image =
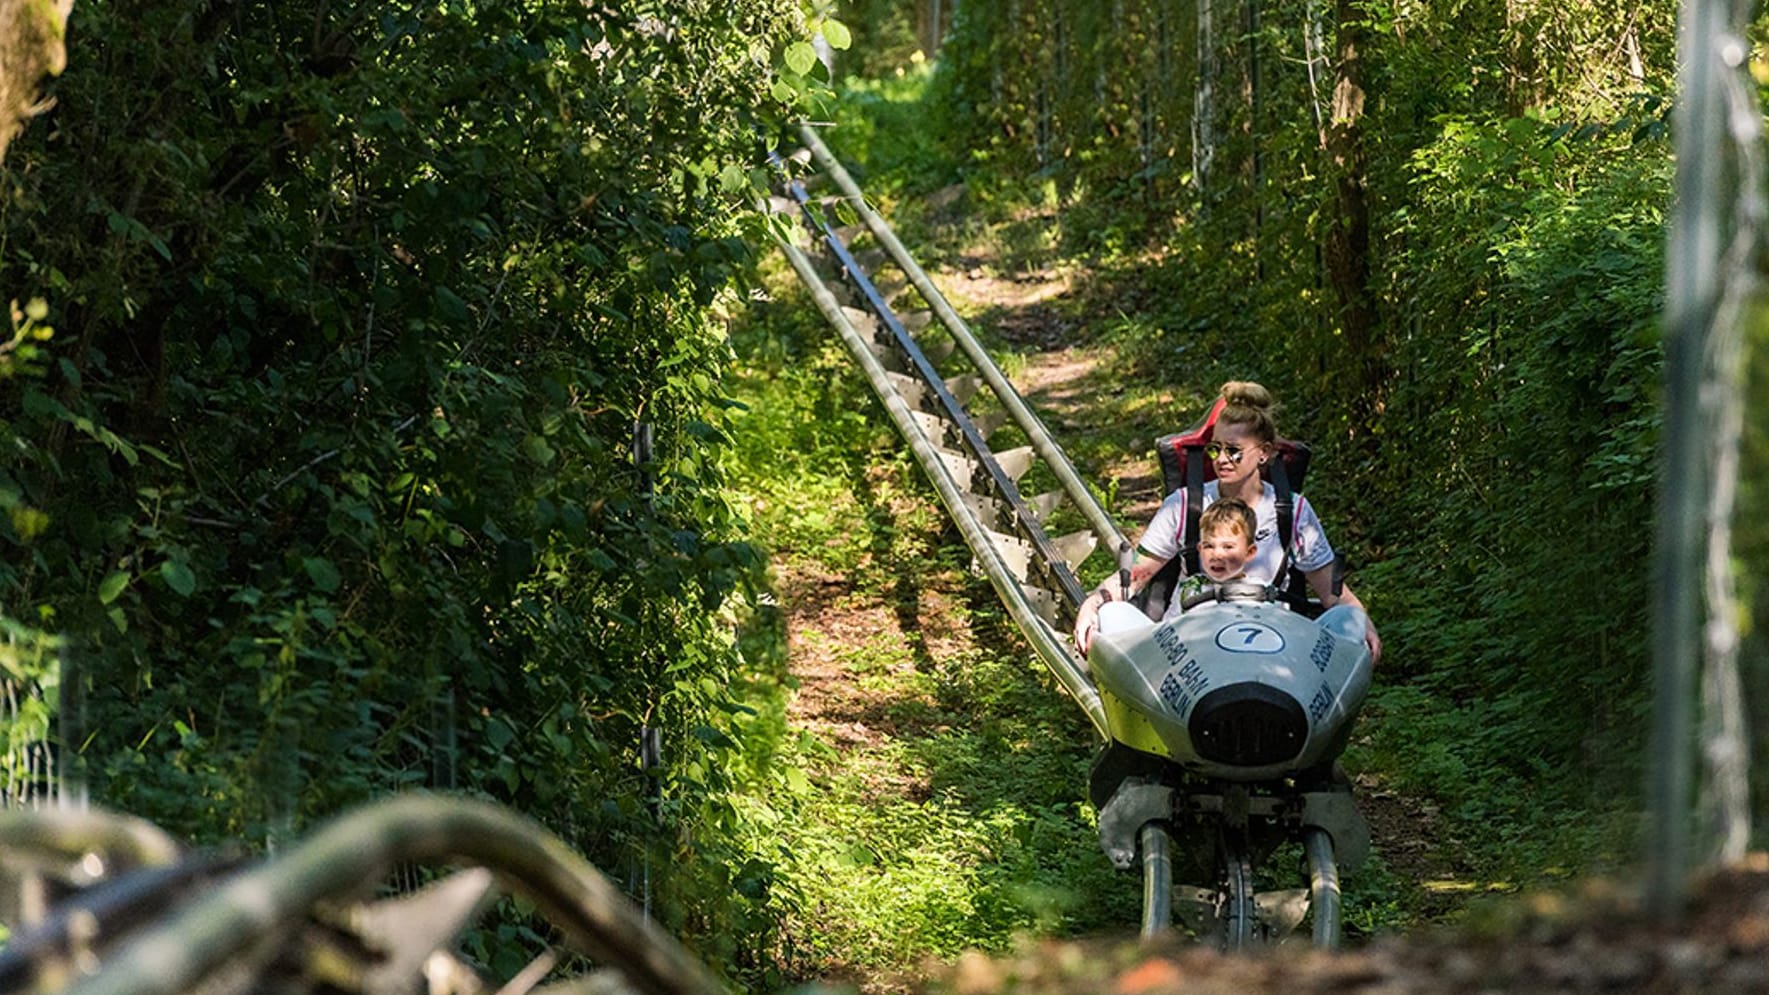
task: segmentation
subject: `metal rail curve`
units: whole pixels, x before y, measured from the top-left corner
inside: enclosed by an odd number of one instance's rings
[[[495,805],[465,798],[413,794],[377,802],[335,820],[285,854],[237,876],[166,921],[126,943],[98,974],[79,980],[69,995],[175,995],[192,991],[230,958],[303,919],[318,902],[360,894],[364,886],[382,880],[400,862],[460,862],[492,870],[513,890],[525,895],[559,928],[569,947],[619,969],[633,991],[655,995],[721,995],[727,988],[671,936],[649,920],[610,881],[546,829]]]

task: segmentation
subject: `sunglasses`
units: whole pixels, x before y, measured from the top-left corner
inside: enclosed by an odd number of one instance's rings
[[[1218,442],[1210,442],[1204,446],[1203,452],[1207,459],[1214,461],[1221,459],[1225,454],[1231,464],[1240,465],[1246,453],[1246,447]]]

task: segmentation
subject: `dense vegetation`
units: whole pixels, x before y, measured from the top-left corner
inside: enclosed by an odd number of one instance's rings
[[[796,1],[339,5],[77,6],[57,106],[7,152],[0,264],[14,328],[0,359],[0,666],[30,693],[5,721],[14,765],[58,721],[66,765],[101,799],[197,839],[274,840],[359,799],[416,785],[474,791],[521,806],[641,892],[654,882],[663,916],[735,978],[763,987],[838,961],[872,970],[1033,930],[1078,932],[1121,921],[1134,896],[1100,873],[1073,778],[1083,737],[948,557],[902,463],[873,472],[891,445],[834,352],[757,259],[758,141],[815,85],[807,6]],[[849,72],[909,80],[900,91],[850,86],[836,143],[913,226],[919,196],[962,182],[971,237],[995,240],[1001,269],[1063,261],[1091,274],[1070,315],[1085,335],[1122,347],[1126,383],[1172,385],[1197,404],[1229,376],[1262,379],[1287,402],[1284,425],[1322,453],[1312,487],[1388,640],[1388,662],[1352,763],[1445,810],[1474,860],[1506,881],[1620,849],[1639,782],[1663,222],[1669,190],[1673,3],[1427,4],[1357,0],[1220,4],[1030,0],[957,4],[936,69],[915,69],[924,4],[860,0],[832,8],[855,28]],[[926,562],[930,587],[1000,639],[954,666],[891,645],[860,661],[906,689],[894,717],[941,728],[934,797],[878,805],[878,769],[845,770],[828,746],[787,726],[778,614],[767,605],[764,554],[886,585]],[[663,767],[640,770],[640,737],[661,735]],[[743,292],[759,284],[786,303],[749,312]],[[1740,555],[1761,556],[1769,530],[1744,530]],[[733,322],[745,379],[730,384]],[[1405,923],[1378,909],[1355,928]]]
[[[768,916],[727,833],[738,650],[733,613],[759,562],[723,489],[725,314],[764,228],[752,205],[759,139],[808,88],[809,23],[793,0],[714,3],[495,3],[79,5],[70,26],[70,68],[52,86],[58,107],[8,150],[0,268],[8,294],[22,301],[0,391],[0,602],[7,669],[44,687],[7,730],[17,745],[42,732],[48,699],[95,797],[199,841],[276,839],[360,799],[414,785],[470,790],[518,804],[635,888],[648,845],[662,914],[737,971]],[[641,728],[658,732],[666,764],[647,776],[638,767]],[[57,697],[57,657],[71,665]]]

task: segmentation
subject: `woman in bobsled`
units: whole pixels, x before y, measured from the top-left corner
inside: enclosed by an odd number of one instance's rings
[[[1104,703],[1110,740],[1090,774],[1090,794],[1098,811],[1101,845],[1116,867],[1144,867],[1144,935],[1167,929],[1174,914],[1198,930],[1214,929],[1229,948],[1283,935],[1313,907],[1315,942],[1330,947],[1339,940],[1338,868],[1354,868],[1368,846],[1368,831],[1337,763],[1367,690],[1380,641],[1357,596],[1336,580],[1335,555],[1311,506],[1290,488],[1306,472],[1307,446],[1277,437],[1270,394],[1255,383],[1230,382],[1200,426],[1157,442],[1171,493],[1142,537],[1143,559],[1086,597],[1074,631]],[[1299,904],[1289,892],[1263,892],[1254,869],[1285,841],[1301,842],[1308,858],[1310,885]],[[1174,846],[1192,866],[1180,876],[1206,886],[1172,888]]]
[[[1246,577],[1282,593],[1295,568],[1324,609],[1346,604],[1365,616],[1364,640],[1374,661],[1381,656],[1381,641],[1357,596],[1349,587],[1334,582],[1335,555],[1312,505],[1301,495],[1282,494],[1265,473],[1277,457],[1279,437],[1273,416],[1274,399],[1262,385],[1242,380],[1225,383],[1207,426],[1208,440],[1200,450],[1216,477],[1195,488],[1179,486],[1168,495],[1140,539],[1141,554],[1125,575],[1112,576],[1087,596],[1078,609],[1073,637],[1085,655],[1104,604],[1130,601],[1177,558],[1183,578],[1204,572],[1195,562],[1196,546],[1186,549],[1188,513],[1199,515],[1218,500],[1237,499],[1254,510],[1256,551],[1245,565]],[[1182,610],[1182,598],[1173,597],[1160,617],[1169,618]],[[1196,511],[1189,508],[1194,490],[1200,497]]]

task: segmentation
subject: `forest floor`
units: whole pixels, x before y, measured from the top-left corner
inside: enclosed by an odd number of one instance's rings
[[[1769,861],[1758,857],[1749,864],[1711,877],[1695,887],[1687,914],[1673,927],[1645,914],[1628,892],[1594,881],[1570,896],[1545,893],[1509,902],[1479,922],[1460,927],[1381,937],[1360,948],[1331,953],[1288,944],[1260,955],[1230,956],[1197,945],[1104,943],[1045,941],[999,959],[971,953],[935,973],[920,991],[942,995],[971,995],[1108,992],[1120,995],[1250,995],[1254,993],[1537,993],[1546,992],[1757,993],[1769,990]]]

